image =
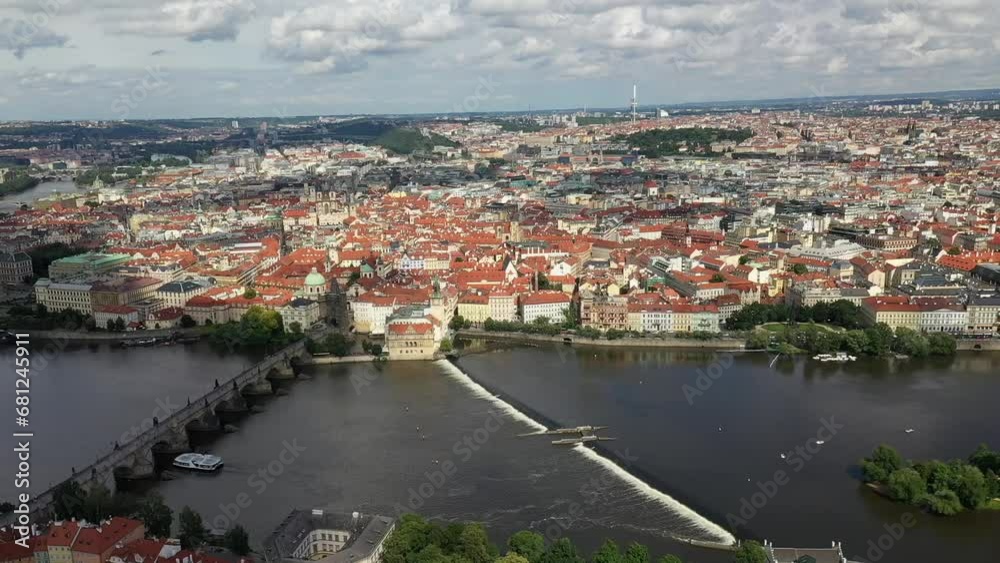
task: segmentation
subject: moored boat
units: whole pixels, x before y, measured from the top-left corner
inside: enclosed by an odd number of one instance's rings
[[[186,453],[176,457],[173,462],[173,466],[179,468],[207,472],[212,472],[218,470],[223,467],[224,463],[221,457],[206,454]]]

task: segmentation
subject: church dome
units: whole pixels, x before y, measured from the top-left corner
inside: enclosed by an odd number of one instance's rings
[[[305,277],[305,284],[307,287],[326,286],[326,280],[322,274],[318,273],[317,269],[314,267],[309,274]]]

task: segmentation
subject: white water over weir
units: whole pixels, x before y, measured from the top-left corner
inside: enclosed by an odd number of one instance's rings
[[[688,522],[696,528],[710,535],[721,544],[730,545],[736,543],[736,538],[726,530],[665,493],[658,490],[627,471],[612,460],[583,445],[577,445],[572,448],[584,458],[598,465],[613,474],[631,487],[641,496],[657,503],[673,514]],[[505,414],[526,424],[536,431],[550,430],[523,412],[494,395],[451,362],[446,360],[438,360],[438,364],[444,372],[470,391],[475,396],[489,401]]]

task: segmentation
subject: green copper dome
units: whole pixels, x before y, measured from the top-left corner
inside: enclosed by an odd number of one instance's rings
[[[305,281],[305,286],[324,286],[326,283],[324,276],[318,272],[316,268],[312,268],[312,271],[306,276]]]

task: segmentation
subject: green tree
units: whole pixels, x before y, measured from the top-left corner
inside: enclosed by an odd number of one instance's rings
[[[962,511],[962,504],[955,492],[948,489],[940,489],[923,497],[921,505],[933,513],[944,516],[949,516],[954,515]]]
[[[959,247],[955,246],[951,246],[947,251],[947,254],[952,255],[959,255],[963,252],[962,251]]]
[[[909,503],[915,502],[926,494],[927,488],[926,482],[920,474],[913,468],[902,468],[891,473],[888,478],[886,484],[892,498],[897,501]]]
[[[116,329],[116,325],[114,320],[109,318],[106,323],[106,329],[110,332],[114,332]]]
[[[538,563],[545,552],[545,544],[544,537],[540,534],[529,531],[519,531],[514,534],[508,539],[507,544],[509,550],[514,553],[524,557],[531,563]]]
[[[870,482],[885,482],[894,471],[901,469],[904,465],[903,461],[899,453],[893,448],[884,444],[875,448],[871,457],[862,460],[862,467],[865,481]]]
[[[764,549],[758,542],[751,540],[742,542],[735,552],[734,559],[734,563],[768,563],[768,558]]]
[[[244,556],[250,554],[249,535],[242,525],[237,524],[232,528],[226,531],[223,540],[224,546],[237,555]]]
[[[930,355],[941,356],[955,356],[957,349],[957,343],[955,337],[949,334],[943,333],[933,333],[927,336]]]
[[[197,326],[196,322],[189,314],[184,314],[180,319],[180,326],[183,328],[191,328]]]
[[[867,337],[864,331],[858,330],[850,330],[843,334],[841,341],[841,348],[846,352],[853,355],[859,355],[864,353],[868,345]]]
[[[797,275],[805,275],[808,271],[808,267],[803,264],[795,264],[791,269],[792,272]]]
[[[466,321],[461,315],[454,315],[449,323],[449,329],[456,331],[461,330],[467,326]]]
[[[69,480],[62,483],[55,488],[53,492],[53,507],[55,514],[57,520],[68,520],[74,518],[83,518],[83,510],[86,493],[80,485],[74,480]]]
[[[565,329],[573,329],[578,327],[580,323],[578,311],[574,304],[570,303],[568,307],[562,311],[563,319],[560,325]]]
[[[865,329],[866,343],[865,353],[869,355],[880,357],[887,355],[891,350],[894,336],[891,328],[884,323],[880,323],[874,327]]]
[[[453,341],[449,338],[443,338],[440,344],[440,350],[446,353],[451,352],[454,348]]]
[[[927,356],[930,352],[930,348],[928,339],[918,332],[905,327],[897,327],[892,346],[892,350],[899,353],[918,358]]]
[[[452,559],[444,551],[441,546],[432,543],[426,546],[418,552],[411,554],[408,559],[409,563],[452,563]]]
[[[727,280],[726,279],[722,274],[718,273],[716,273],[710,278],[710,282],[713,283],[723,283]]]
[[[986,444],[980,444],[968,459],[969,463],[977,467],[983,472],[992,471],[995,473],[1000,473],[1000,452],[994,451]]]
[[[396,528],[386,540],[381,563],[409,563],[409,559],[412,554],[419,552],[429,544],[428,536],[432,527],[420,516],[412,514],[404,514],[400,518]]]
[[[255,289],[251,287],[246,287],[243,295],[245,299],[255,299],[258,295]]]
[[[636,542],[632,542],[625,551],[623,559],[623,563],[650,563],[650,556],[648,548],[644,545]]]
[[[569,539],[564,537],[552,542],[542,558],[540,563],[584,563],[584,559],[579,555],[575,547]]]
[[[497,548],[490,543],[484,527],[480,524],[476,523],[466,525],[460,536],[460,553],[469,563],[489,563],[497,556]]]
[[[115,330],[121,332],[125,330],[125,325],[126,327],[124,320],[120,317],[118,317],[114,322]]]
[[[591,563],[623,563],[623,557],[617,544],[617,543],[612,540],[608,539],[595,551],[591,558]]]
[[[326,350],[331,354],[338,357],[344,357],[350,352],[351,342],[342,334],[338,332],[327,335],[324,342]]]
[[[292,334],[298,335],[302,334],[302,327],[300,322],[294,321],[289,325],[289,329]]]
[[[517,553],[512,552],[508,552],[506,555],[496,560],[496,563],[530,563],[530,561],[525,557]]]
[[[95,484],[90,486],[84,499],[82,510],[83,512],[83,518],[91,522],[99,522],[114,515],[115,504],[111,493],[108,488],[101,484]]]
[[[608,340],[615,340],[619,339],[624,338],[625,332],[620,330],[614,329],[610,329],[606,331],[605,335]]]
[[[770,343],[770,337],[771,333],[769,331],[760,329],[754,330],[748,335],[746,342],[746,349],[757,350],[767,349]]]
[[[982,506],[989,500],[992,487],[988,484],[984,475],[979,468],[959,463],[954,470],[953,490],[961,502],[962,506],[968,509],[976,509]]]
[[[193,549],[199,547],[204,544],[207,536],[201,515],[186,505],[180,512],[178,517],[180,533],[179,538],[183,549]]]
[[[750,256],[748,255],[742,255],[739,259],[739,264],[741,265],[745,265],[750,263],[754,259]],[[662,557],[661,560],[662,562]]]
[[[136,516],[144,523],[148,536],[159,538],[169,538],[171,533],[171,526],[173,518],[173,514],[171,510],[165,503],[162,496],[155,492],[145,495],[139,504]]]

